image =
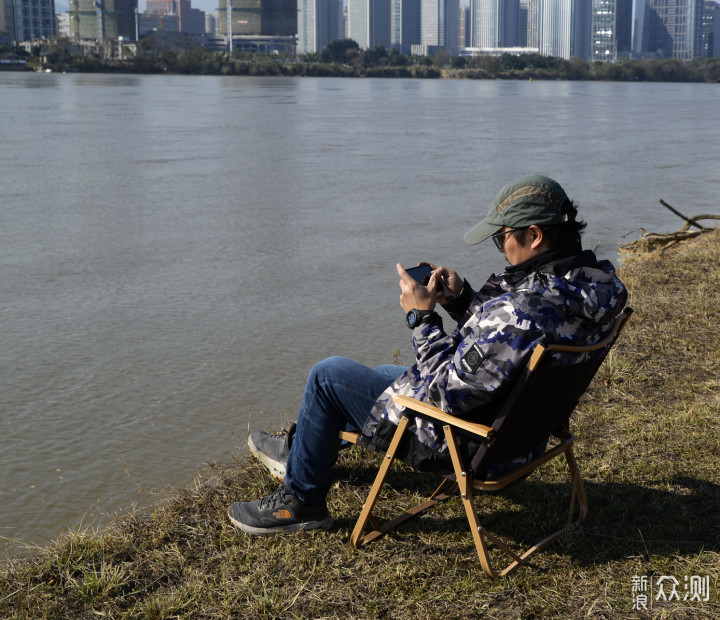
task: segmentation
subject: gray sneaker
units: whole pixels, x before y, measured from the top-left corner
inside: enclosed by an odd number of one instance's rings
[[[254,502],[233,503],[228,509],[228,516],[234,525],[245,532],[256,535],[262,535],[280,532],[292,532],[313,529],[329,529],[333,524],[333,520],[329,513],[324,500],[313,504],[307,504],[299,500],[283,485],[270,495]]]
[[[276,434],[271,434],[264,431],[257,431],[251,434],[248,439],[248,445],[251,452],[262,464],[266,466],[272,475],[282,481],[284,480],[286,472],[286,466],[292,442],[295,435],[296,424],[292,423],[289,428],[282,431]]]

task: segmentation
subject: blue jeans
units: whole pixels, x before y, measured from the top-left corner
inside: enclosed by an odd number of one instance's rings
[[[340,446],[339,431],[344,430],[362,430],[377,399],[407,368],[399,365],[383,365],[373,369],[345,357],[331,357],[315,365],[309,375],[298,417],[296,431],[291,448],[286,469],[285,484],[295,496],[305,502],[314,503],[324,499],[331,485],[330,471],[336,460]]]

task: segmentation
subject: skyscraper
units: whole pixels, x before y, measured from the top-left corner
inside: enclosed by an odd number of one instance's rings
[[[461,6],[459,12],[459,47],[461,48],[470,46],[470,26],[471,24],[470,11],[469,7]]]
[[[454,55],[459,54],[459,0],[421,0],[421,44],[429,49],[443,49]]]
[[[720,38],[717,36],[720,31],[720,5],[713,1],[709,0],[704,0],[703,6],[702,27],[702,38],[701,55],[705,57],[720,56]]]
[[[146,5],[146,13],[160,15],[175,15],[178,19],[178,31],[183,33],[200,34],[205,33],[205,13],[200,10],[192,8],[190,0],[147,0]]]
[[[519,0],[471,0],[470,4],[471,16],[471,46],[483,48],[516,47],[520,44],[519,30],[520,8]]]
[[[682,60],[688,60],[701,55],[702,39],[702,0],[645,0],[642,24],[642,52],[646,53],[655,54],[661,58],[670,57]]]
[[[390,0],[391,15],[390,17],[391,39],[390,43],[392,47],[402,54],[410,54],[412,45],[420,44],[420,0]]]
[[[137,8],[137,0],[70,0],[71,26],[71,36],[84,40],[115,39],[122,37],[133,40],[135,39],[135,15]]]
[[[329,42],[336,39],[344,38],[344,28],[343,5],[342,0],[297,0],[298,11],[297,54],[321,52]]]
[[[54,0],[0,0],[0,30],[6,30],[14,41],[30,41],[53,36],[57,34]]]
[[[539,46],[541,55],[559,57],[569,59],[571,54],[572,0],[541,0],[539,15]]]
[[[519,45],[522,47],[526,47],[528,38],[528,6],[527,1],[522,1],[524,2],[520,2],[519,9]]]
[[[592,0],[591,47],[591,61],[615,61],[619,55],[627,55],[630,51],[631,38],[632,10],[631,0]]]
[[[297,33],[297,0],[219,0],[219,10],[220,32],[224,35],[228,35],[228,18],[227,7],[230,6],[232,29],[232,35],[257,35],[294,37]]]
[[[539,48],[539,8],[540,0],[528,0],[527,5],[527,37],[525,42],[525,46],[531,48]]]
[[[583,59],[588,59],[590,54],[590,39],[591,9],[590,0],[540,0],[538,23],[538,39],[540,54],[568,59],[573,55]]]
[[[382,45],[389,49],[391,43],[390,12],[390,0],[348,0],[348,37],[358,43],[360,49],[369,49],[378,45]]]

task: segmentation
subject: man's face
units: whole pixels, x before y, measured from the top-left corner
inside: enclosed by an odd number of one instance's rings
[[[508,234],[500,235],[500,239],[504,239],[500,251],[505,254],[507,260],[511,265],[515,265],[524,261],[539,253],[525,239],[525,243],[521,245],[516,235],[512,233],[512,228],[505,227],[499,232]],[[517,233],[521,240],[528,236],[528,230],[523,230]]]

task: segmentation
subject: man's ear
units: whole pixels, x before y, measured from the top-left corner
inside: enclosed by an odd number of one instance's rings
[[[531,248],[536,249],[540,247],[543,243],[545,239],[544,234],[542,230],[539,226],[535,225],[531,225],[528,229],[528,236]]]

